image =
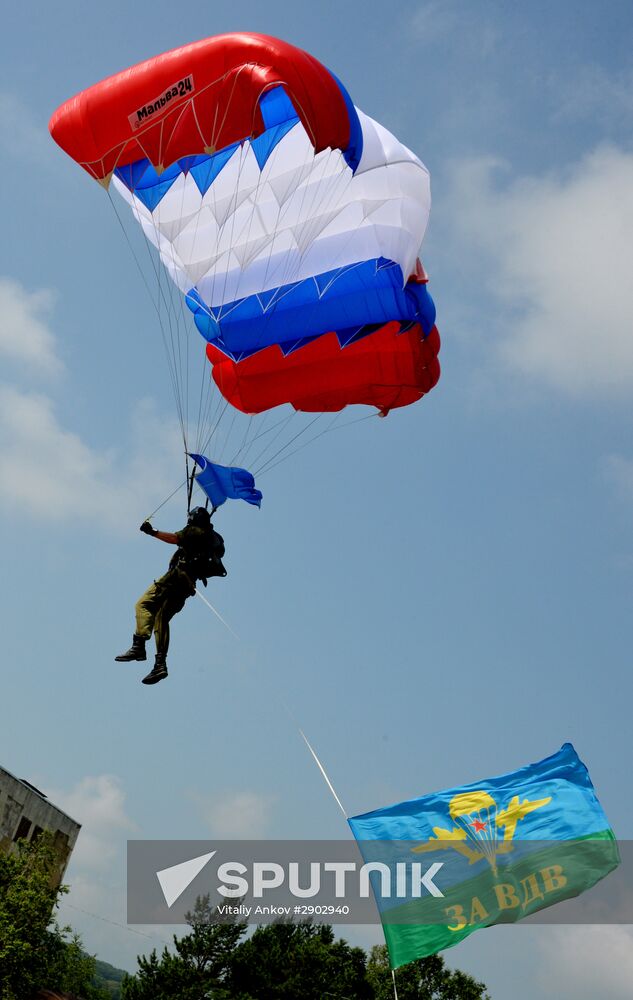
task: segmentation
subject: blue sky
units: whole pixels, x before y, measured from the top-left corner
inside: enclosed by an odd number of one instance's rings
[[[633,15],[628,3],[407,3],[390,11],[373,0],[342,5],[234,4],[113,3],[104,9],[66,1],[44,6],[27,0],[3,13],[0,106],[3,240],[0,245],[0,516],[3,557],[3,695],[0,704],[0,761],[36,783],[85,825],[68,877],[73,888],[64,915],[103,958],[132,969],[136,952],[153,943],[124,928],[124,850],[127,837],[342,837],[345,823],[281,704],[286,703],[314,743],[349,814],[513,769],[572,741],[588,765],[605,811],[620,838],[633,836],[630,793],[631,603],[633,592],[632,305],[629,271],[633,238],[633,74],[630,67]],[[169,681],[149,690],[139,685],[140,668],[112,662],[131,634],[133,602],[166,562],[168,549],[138,533],[138,524],[179,482],[176,417],[154,315],[106,194],[55,147],[45,126],[58,103],[107,75],[180,43],[231,30],[264,31],[306,48],[341,77],[358,106],[393,130],[430,168],[434,203],[422,254],[438,310],[443,372],[439,386],[417,406],[325,435],[262,478],[263,509],[228,504],[215,521],[226,540],[229,578],[211,583],[208,596],[240,638],[233,637],[200,601],[192,600],[174,624]],[[503,927],[475,935],[446,958],[487,981],[493,997],[625,1000],[633,973],[632,940],[627,928]],[[184,520],[181,497],[157,514],[156,525],[172,531]],[[381,939],[379,929],[353,932],[364,945]]]

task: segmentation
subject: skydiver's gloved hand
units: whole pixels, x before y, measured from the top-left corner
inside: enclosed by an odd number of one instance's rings
[[[141,525],[139,530],[144,533],[154,536],[157,532],[152,526],[150,522],[146,520]]]

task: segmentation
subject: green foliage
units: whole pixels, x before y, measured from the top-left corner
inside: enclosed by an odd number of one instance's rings
[[[0,854],[0,1000],[29,1000],[40,989],[46,988],[72,993],[84,1000],[107,1000],[107,996],[93,985],[95,960],[83,952],[78,937],[72,936],[69,928],[60,928],[53,920],[53,911],[65,888],[55,886],[59,862],[51,836],[44,832],[35,842],[19,842],[17,854]]]
[[[160,958],[154,950],[149,957],[138,957],[138,973],[123,980],[121,1000],[303,1000],[393,1000],[392,978],[386,946],[375,946],[368,959],[362,948],[353,948],[344,940],[335,938],[331,926],[282,921],[259,927],[247,938],[245,924],[218,918],[210,906],[208,896],[197,899],[195,913],[187,915],[192,932],[181,938],[174,937],[174,950],[164,949]],[[440,955],[410,963],[396,973],[399,1000],[490,1000],[483,985],[464,973],[447,969]]]
[[[353,998],[357,1000],[372,1000],[373,995],[366,979],[365,954],[361,948],[352,948],[343,940],[335,940],[331,926],[306,923],[279,922],[258,928],[250,938],[239,945],[233,957],[229,979],[233,997],[240,1000],[253,1000],[264,996],[269,1000],[323,1000]]]
[[[443,958],[439,954],[412,962],[396,971],[396,982],[399,1000],[490,1000],[484,984],[478,982],[470,976],[458,970],[453,972],[446,968]],[[379,945],[372,948],[367,968],[367,977],[373,991],[371,995],[375,1000],[393,1000],[393,982],[386,945]]]
[[[55,923],[49,935],[49,960],[47,964],[45,986],[70,994],[83,1000],[110,1000],[110,994],[96,985],[96,959],[84,952],[80,937],[67,927],[60,928]]]
[[[60,890],[50,887],[57,862],[50,837],[43,835],[33,844],[20,843],[18,854],[0,855],[0,981],[2,985],[2,1000],[19,1000],[43,986],[50,954],[50,947],[48,927]]]
[[[124,970],[119,969],[102,960],[95,959],[95,969],[94,982],[96,986],[100,987],[105,996],[110,1000],[120,1000],[121,996],[121,985],[126,974]]]
[[[138,957],[139,970],[134,977],[124,977],[121,995],[124,1000],[192,1000],[230,1000],[230,994],[225,991],[225,982],[232,955],[240,938],[244,933],[247,926],[230,921],[215,921],[209,902],[209,897],[198,897],[194,912],[186,915],[192,929],[190,934],[180,939],[174,936],[175,953],[164,949],[159,960],[155,949],[148,958]]]

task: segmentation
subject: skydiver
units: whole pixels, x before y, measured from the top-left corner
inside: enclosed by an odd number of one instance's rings
[[[154,632],[156,644],[156,654],[153,668],[141,682],[145,684],[154,684],[168,676],[166,659],[169,643],[169,622],[174,615],[181,611],[188,597],[195,595],[197,581],[202,580],[205,585],[209,576],[226,576],[226,571],[221,561],[224,554],[224,543],[222,537],[214,531],[209,512],[203,507],[196,507],[189,513],[187,524],[183,529],[175,533],[165,532],[154,529],[147,519],[140,527],[140,531],[169,544],[179,546],[170,561],[167,573],[154,582],[138,600],[135,607],[136,627],[131,646],[127,651],[115,657],[116,661],[144,661],[147,657],[145,644]]]

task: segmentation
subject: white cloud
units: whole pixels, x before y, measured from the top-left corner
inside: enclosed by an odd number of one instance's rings
[[[414,38],[416,46],[435,45],[439,42],[449,42],[453,51],[457,48],[483,58],[490,54],[497,47],[499,39],[499,31],[494,21],[486,22],[482,17],[481,9],[474,9],[470,4],[463,5],[445,0],[424,0],[407,18],[407,31],[405,37]]]
[[[460,257],[483,285],[488,284],[496,301],[484,323],[487,338],[497,328],[499,353],[504,362],[520,372],[549,382],[573,394],[621,393],[633,386],[633,283],[630,279],[630,263],[633,258],[633,155],[609,146],[594,151],[564,175],[521,179],[502,189],[497,182],[500,163],[481,159],[461,164],[455,171],[451,201],[461,242]]]
[[[171,433],[165,428],[161,435],[161,447],[159,455],[154,446],[157,417],[153,404],[146,400],[139,403],[134,413],[130,447],[124,457],[114,452],[100,452],[87,445],[78,434],[63,427],[58,419],[53,401],[47,396],[0,384],[0,502],[52,521],[86,519],[109,530],[127,531],[130,523],[147,510],[148,498],[165,497],[173,488],[173,469],[179,467],[181,452],[175,427]]]
[[[111,531],[128,532],[130,523],[147,515],[148,504],[157,503],[174,491],[174,469],[182,470],[182,439],[175,420],[166,422],[150,399],[140,400],[133,409],[125,452],[95,449],[78,434],[61,423],[54,399],[49,395],[21,387],[19,381],[31,383],[34,370],[55,375],[64,369],[56,354],[56,341],[47,323],[55,294],[46,290],[29,292],[15,280],[0,276],[0,356],[20,363],[20,380],[15,370],[16,383],[0,382],[0,504],[50,521],[85,520]],[[156,448],[156,428],[161,425],[160,448]]]
[[[170,928],[133,928],[126,925],[125,849],[127,837],[139,829],[127,812],[123,784],[116,775],[85,776],[69,791],[51,790],[50,799],[83,825],[64,880],[71,892],[60,900],[59,921],[70,925],[81,934],[86,949],[113,963],[134,970],[136,955],[170,943]]]
[[[633,72],[629,70],[617,73],[598,64],[580,66],[575,75],[559,74],[554,71],[549,82],[558,107],[556,117],[560,119],[596,121],[599,117],[603,125],[618,126],[620,135],[624,134],[625,121],[633,117]]]
[[[456,10],[441,0],[429,0],[418,5],[410,18],[410,26],[418,42],[427,43],[435,42],[451,33],[459,23],[459,17]]]
[[[0,356],[11,361],[16,361],[28,367],[29,375],[33,370],[50,374],[57,374],[64,368],[56,355],[55,338],[48,327],[47,323],[55,298],[54,294],[47,289],[29,293],[19,282],[7,277],[0,277]]]
[[[270,812],[275,798],[250,791],[245,791],[230,795],[221,800],[211,799],[194,792],[190,794],[213,836],[221,838],[232,838],[255,839],[264,836],[269,824]]]
[[[543,956],[539,966],[539,977],[543,996],[585,1000],[630,1000],[633,980],[633,932],[628,926],[585,926],[552,928],[545,938],[542,947]]]
[[[52,801],[83,826],[72,856],[73,869],[83,875],[106,869],[117,855],[120,835],[134,831],[136,827],[125,811],[125,794],[120,779],[112,775],[85,776],[70,792],[57,791],[51,794]]]

